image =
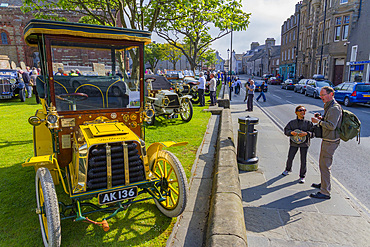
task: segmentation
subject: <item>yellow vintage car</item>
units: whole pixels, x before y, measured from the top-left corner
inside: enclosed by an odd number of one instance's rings
[[[45,246],[61,246],[61,219],[72,219],[101,225],[105,231],[110,230],[107,220],[137,201],[153,199],[161,212],[168,217],[175,217],[180,215],[186,207],[188,195],[188,185],[184,170],[176,156],[163,148],[186,144],[186,142],[176,143],[171,141],[151,144],[147,149],[144,139],[144,122],[153,116],[153,110],[150,103],[145,103],[144,89],[144,45],[151,42],[151,32],[95,25],[39,20],[31,20],[25,28],[24,37],[27,44],[31,46],[37,46],[40,53],[41,74],[37,79],[36,85],[43,106],[28,121],[33,126],[34,148],[34,156],[25,161],[24,167],[33,166],[36,172],[36,185],[37,213],[40,221],[42,236]],[[69,204],[58,201],[54,185],[61,185],[71,199]],[[110,212],[110,215],[100,222],[96,222],[86,216],[95,212]]]

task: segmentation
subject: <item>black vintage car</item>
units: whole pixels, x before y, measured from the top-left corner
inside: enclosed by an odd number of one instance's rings
[[[0,69],[0,99],[10,99],[19,96],[21,102],[24,102],[26,97],[25,92],[25,86],[22,80],[18,79],[17,78],[17,71],[12,69]]]

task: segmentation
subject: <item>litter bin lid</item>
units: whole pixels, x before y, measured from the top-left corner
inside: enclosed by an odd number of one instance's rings
[[[250,117],[249,115],[245,117],[239,117],[238,119],[238,123],[241,124],[258,124],[259,120],[259,118],[255,117]]]

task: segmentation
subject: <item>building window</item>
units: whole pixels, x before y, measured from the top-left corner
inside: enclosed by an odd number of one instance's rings
[[[348,0],[340,0],[340,4],[344,4],[348,3]]]
[[[339,41],[340,39],[341,26],[342,22],[342,17],[336,17],[335,20],[335,28],[334,37],[334,41]]]
[[[357,46],[352,46],[351,55],[351,61],[350,59],[351,62],[356,61],[357,57],[357,52],[358,46],[356,45]]]
[[[1,40],[3,45],[8,44],[8,40],[7,35],[5,32],[2,32],[1,35]]]

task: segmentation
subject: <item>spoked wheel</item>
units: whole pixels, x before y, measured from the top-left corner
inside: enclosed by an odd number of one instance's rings
[[[180,162],[175,155],[170,152],[165,150],[161,150],[153,155],[150,161],[149,165],[151,170],[155,176],[161,180],[158,184],[158,188],[165,200],[161,202],[155,201],[156,205],[161,212],[168,217],[176,217],[180,215],[184,210],[186,206],[187,202],[188,194],[188,185],[183,167],[182,167]]]
[[[59,209],[58,202],[53,181],[51,174],[47,168],[42,167],[37,170],[36,177],[36,192],[37,208],[41,211],[39,215],[39,219],[40,223],[42,236],[43,240],[45,246],[56,247],[60,246],[61,242],[61,230]]]
[[[189,101],[187,102],[182,102],[181,104],[184,111],[181,112],[180,115],[183,121],[189,122],[192,118],[193,114],[193,107],[191,102]]]

